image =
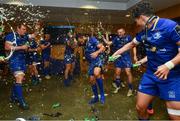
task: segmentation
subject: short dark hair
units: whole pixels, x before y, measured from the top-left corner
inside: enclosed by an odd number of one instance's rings
[[[139,15],[152,16],[155,14],[154,11],[154,10],[149,2],[145,1],[146,2],[142,2],[136,5],[136,7],[132,10],[132,14],[133,18],[137,18],[141,16]]]
[[[20,28],[23,26],[27,27],[27,24],[25,23],[19,23],[18,22],[17,27]]]

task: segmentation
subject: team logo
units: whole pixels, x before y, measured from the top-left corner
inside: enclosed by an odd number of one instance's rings
[[[154,34],[153,36],[154,40],[155,38],[156,40],[161,38],[162,37],[160,32],[158,32]]]
[[[169,98],[176,98],[175,93],[174,91],[168,91],[168,94]]]
[[[164,47],[163,49],[159,49],[160,52],[166,52],[167,51]]]

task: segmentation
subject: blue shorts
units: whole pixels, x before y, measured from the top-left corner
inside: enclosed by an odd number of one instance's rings
[[[139,92],[140,92],[150,95],[154,96],[158,96],[162,99],[168,101],[180,101],[180,75],[176,75],[173,77],[169,78],[166,80],[161,80],[156,77],[153,73],[150,73],[146,72],[143,76],[140,83],[139,88]]]
[[[29,65],[33,65],[31,64],[35,63],[39,62],[38,57],[38,55],[36,54],[32,54],[34,55],[29,55],[27,59],[27,64]]]
[[[64,59],[64,63],[67,64],[73,64],[71,63],[75,62],[75,58],[74,54],[65,54]]]
[[[50,55],[42,55],[42,59],[43,63],[45,61],[50,61]]]
[[[89,76],[93,76],[94,74],[94,68],[96,67],[100,67],[102,72],[103,62],[100,58],[99,60],[97,60],[93,62],[92,61],[89,65],[88,74]]]
[[[12,60],[10,60],[9,65],[12,72],[13,73],[20,71],[21,72],[25,72],[26,70],[26,64],[25,59],[20,58],[16,58]]]
[[[123,54],[123,56],[119,58],[114,62],[116,63],[114,63],[116,68],[131,68],[132,67],[132,63],[130,55],[126,55],[124,56]]]

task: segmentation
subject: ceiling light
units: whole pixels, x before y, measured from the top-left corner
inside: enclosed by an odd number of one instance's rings
[[[97,9],[97,7],[92,5],[83,5],[85,6],[81,6],[80,8],[89,9]]]
[[[85,11],[84,15],[88,15],[87,11],[86,13]]]
[[[128,14],[124,16],[129,17],[130,17],[130,14]]]

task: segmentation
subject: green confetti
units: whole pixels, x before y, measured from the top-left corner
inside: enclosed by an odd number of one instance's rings
[[[108,60],[109,62],[113,62],[121,56],[119,55],[114,57],[112,56],[110,56]]]
[[[142,64],[133,64],[133,68],[136,68],[140,66]]]
[[[4,56],[0,56],[0,60],[4,60],[6,58]]]
[[[4,31],[4,27],[0,26],[0,32],[3,32]]]
[[[60,107],[60,103],[56,103],[52,105],[52,108],[55,108]]]

